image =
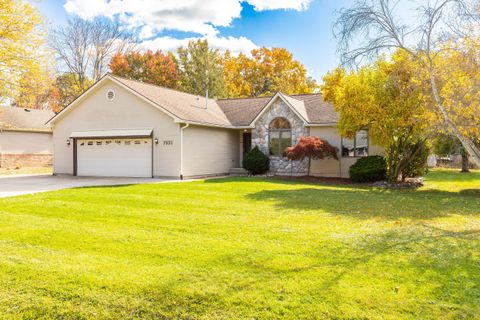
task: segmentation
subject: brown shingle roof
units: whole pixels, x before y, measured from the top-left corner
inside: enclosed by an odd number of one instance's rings
[[[259,115],[272,98],[273,96],[268,97],[248,98],[224,99],[220,100],[208,99],[208,108],[206,108],[206,101],[205,97],[190,94],[183,92],[154,85],[135,80],[131,80],[109,74],[103,78],[109,78],[113,81],[120,83],[149,101],[154,105],[164,110],[178,120],[187,122],[214,126],[229,127],[233,128],[251,125],[253,120]],[[338,115],[330,104],[323,101],[321,94],[286,95],[282,93],[278,93],[282,98],[289,103],[296,112],[310,124],[334,124],[338,122]],[[61,115],[80,98],[64,109],[56,116],[48,121],[56,119]]]
[[[14,107],[0,107],[0,128],[4,130],[12,130],[51,131],[49,126],[45,125],[48,120],[54,116],[54,112],[47,110],[42,110],[26,109]]]
[[[246,126],[250,124],[270,101],[272,97],[261,97],[257,98],[249,98],[231,99],[217,100],[218,104],[222,109],[231,123],[237,126]],[[332,105],[324,101],[321,94],[283,95],[290,103],[295,102],[295,100],[303,102],[307,120],[311,124],[323,124],[338,123],[338,115],[333,108]],[[297,110],[303,116],[305,115],[303,110]]]
[[[178,118],[182,120],[220,126],[231,126],[230,122],[217,103],[214,99],[208,99],[208,106],[206,109],[206,98],[175,90],[144,83],[139,81],[127,79],[111,75],[110,76],[166,110]]]

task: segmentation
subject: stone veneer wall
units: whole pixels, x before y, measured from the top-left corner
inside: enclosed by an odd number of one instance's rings
[[[286,104],[282,99],[278,98],[263,114],[257,121],[253,130],[252,128],[252,147],[256,146],[267,155],[269,154],[268,140],[269,142],[268,131],[269,125],[271,121],[278,117],[282,117],[286,119],[290,122],[292,129],[292,145],[296,144],[301,136],[306,136],[310,133],[308,127],[305,127],[303,120],[298,117]],[[307,172],[308,162],[307,158],[303,161],[291,161],[282,157],[270,156],[270,174],[283,175],[305,175]]]

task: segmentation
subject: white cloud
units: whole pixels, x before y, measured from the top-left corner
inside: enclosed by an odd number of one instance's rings
[[[302,11],[307,9],[311,0],[160,0],[145,0],[141,1],[135,0],[67,0],[64,7],[68,13],[75,14],[85,19],[90,19],[100,15],[111,18],[118,17],[127,28],[140,30],[140,37],[149,38],[166,29],[187,32],[193,32],[203,35],[213,35],[218,33],[217,27],[225,27],[230,26],[233,19],[240,17],[242,8],[241,2],[249,2],[257,11],[287,9]]]
[[[250,40],[244,37],[240,37],[238,38],[229,36],[225,37],[214,35],[204,37],[193,37],[182,39],[178,39],[166,36],[144,41],[140,46],[144,50],[149,50],[175,51],[179,47],[188,45],[189,40],[207,39],[210,47],[224,51],[228,49],[233,55],[237,55],[241,52],[249,55],[251,50],[258,47]]]
[[[216,27],[228,27],[234,18],[240,17],[241,7],[239,0],[146,0],[142,1],[134,0],[67,0],[64,8],[69,13],[76,14],[85,19],[89,19],[98,16],[115,17],[119,17],[120,21],[128,28],[139,28],[141,31],[140,35],[145,37],[153,35],[166,29],[198,33],[204,35],[217,33]]]
[[[257,47],[252,41],[244,37],[226,37],[219,35],[218,27],[229,27],[235,18],[239,18],[242,10],[241,2],[246,2],[253,6],[256,11],[287,9],[300,11],[308,9],[311,0],[160,0],[67,0],[64,7],[68,13],[77,15],[84,19],[91,19],[98,16],[108,17],[112,19],[117,18],[127,29],[139,31],[139,38],[144,40],[141,45],[145,49],[156,50],[160,49],[164,51],[175,50],[180,46],[188,44],[188,40],[207,39],[211,47],[223,50],[229,49],[234,55],[243,52],[249,54],[251,50]],[[192,37],[184,39],[178,39],[166,36],[158,36],[163,30],[170,30],[197,33],[199,37]]]
[[[254,7],[256,11],[274,10],[285,9],[290,9],[294,10],[301,11],[307,10],[312,0],[245,0]]]

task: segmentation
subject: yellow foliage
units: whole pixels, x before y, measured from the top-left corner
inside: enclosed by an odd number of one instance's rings
[[[25,1],[19,0],[0,0],[0,96],[14,100],[19,99],[26,106],[35,106],[38,99],[34,96],[35,92],[44,91],[44,88],[38,89],[42,86],[48,86],[48,68],[49,64],[45,47],[45,33],[43,29],[43,20],[37,9]]]
[[[293,55],[287,50],[283,48],[263,48],[251,50],[251,58],[242,53],[235,57],[228,52],[224,55],[224,74],[227,90],[228,97],[250,97],[271,95],[279,91],[288,94],[296,94],[313,93],[318,86],[314,80],[307,77],[307,73],[305,67],[298,61],[293,59]]]

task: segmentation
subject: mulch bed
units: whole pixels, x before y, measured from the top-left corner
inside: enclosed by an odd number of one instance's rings
[[[349,178],[327,177],[299,176],[288,176],[277,175],[269,177],[274,179],[302,181],[312,183],[319,183],[335,185],[353,185],[367,187],[374,187],[388,189],[416,189],[423,186],[423,182],[422,179],[413,179],[409,181],[394,183],[390,183],[385,181],[381,181],[372,183],[364,183],[352,182]]]

